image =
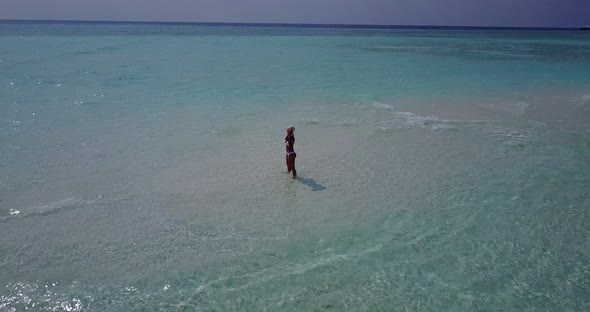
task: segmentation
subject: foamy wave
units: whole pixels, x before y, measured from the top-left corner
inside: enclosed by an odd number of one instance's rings
[[[27,217],[27,216],[52,213],[67,209],[75,208],[87,204],[91,204],[99,202],[104,198],[100,195],[93,198],[88,199],[84,199],[76,197],[71,197],[56,201],[44,204],[40,204],[35,206],[19,210],[13,208],[9,209],[8,215],[1,217],[0,220],[2,220],[13,217]]]
[[[320,121],[316,118],[307,118],[309,119],[304,119],[300,122],[306,125],[319,125],[320,123]]]
[[[498,113],[501,113],[510,115],[521,116],[525,114],[527,109],[530,105],[529,103],[522,101],[515,101],[511,102],[505,102],[495,103],[484,105],[480,105],[480,107],[486,108]]]
[[[81,199],[74,197],[71,197],[49,203],[39,205],[30,210],[36,213],[45,213],[51,211],[62,209],[70,206],[75,205],[81,202]]]
[[[515,128],[496,126],[492,125],[488,125],[485,130],[489,134],[493,137],[501,141],[503,146],[517,147],[521,147],[530,144],[531,138],[528,133],[524,130]]]
[[[450,120],[447,120],[434,117],[426,117],[417,115],[410,112],[393,112],[392,116],[395,117],[388,121],[384,122],[385,125],[378,129],[387,131],[390,130],[412,128],[423,128],[430,129],[435,131],[450,130],[456,130],[456,128],[453,124],[454,122]]]
[[[20,214],[20,211],[15,209],[10,209],[9,211],[9,215],[16,215]]]
[[[375,101],[373,101],[372,104],[375,107],[391,111],[394,111],[395,109],[395,107],[391,105]]]
[[[587,94],[580,96],[573,99],[571,101],[580,103],[585,104],[590,104],[590,94]]]
[[[383,247],[381,243],[368,248],[357,253],[341,254],[333,254],[323,257],[318,258],[306,263],[287,266],[280,268],[279,273],[271,273],[263,270],[251,275],[252,277],[251,281],[234,288],[227,289],[228,292],[239,291],[249,288],[255,285],[266,283],[274,279],[288,277],[305,274],[319,267],[330,265],[336,262],[346,261],[359,258],[369,254],[379,252]]]

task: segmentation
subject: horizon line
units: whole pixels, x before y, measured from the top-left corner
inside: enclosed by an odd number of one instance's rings
[[[0,19],[0,23],[67,23],[112,24],[159,24],[182,25],[196,25],[219,26],[244,26],[267,27],[282,27],[337,28],[357,28],[390,29],[400,28],[415,29],[470,29],[523,30],[577,30],[577,27],[546,27],[524,26],[485,26],[463,25],[415,25],[377,24],[352,24],[330,23],[295,23],[291,22],[285,23],[271,22],[206,22],[184,21],[149,21],[145,20],[139,21],[109,20],[81,20],[59,19]]]

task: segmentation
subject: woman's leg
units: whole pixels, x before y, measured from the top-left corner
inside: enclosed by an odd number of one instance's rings
[[[290,159],[288,158],[290,158],[288,154],[286,156],[286,164],[288,172],[289,173],[291,172]]]
[[[292,169],[293,174],[293,178],[295,178],[297,177],[297,173],[295,168],[295,164],[296,154],[293,154],[289,156],[291,164],[290,167],[291,171]]]

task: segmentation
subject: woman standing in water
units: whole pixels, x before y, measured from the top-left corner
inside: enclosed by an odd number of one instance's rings
[[[296,152],[294,149],[295,138],[294,136],[295,126],[290,126],[286,128],[287,134],[285,138],[286,154],[286,163],[288,172],[292,172],[294,180],[297,176],[297,173],[295,168],[295,164]]]

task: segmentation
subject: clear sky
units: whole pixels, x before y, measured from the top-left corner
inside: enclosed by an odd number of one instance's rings
[[[590,24],[590,0],[0,0],[0,19],[48,19],[71,20],[146,21],[226,22],[353,24],[428,25],[478,26],[574,27]]]

